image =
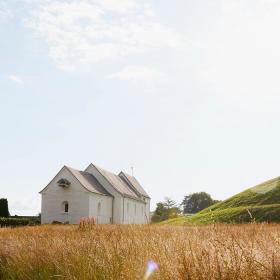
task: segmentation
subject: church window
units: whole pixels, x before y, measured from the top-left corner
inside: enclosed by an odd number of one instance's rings
[[[66,200],[64,203],[63,201],[63,209],[64,213],[68,213],[69,211],[69,204]]]

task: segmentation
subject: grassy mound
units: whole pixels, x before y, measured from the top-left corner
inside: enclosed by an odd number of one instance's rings
[[[230,198],[216,204],[190,217],[182,217],[164,222],[164,224],[186,224],[190,223],[203,224],[208,224],[216,222],[227,223],[246,223],[254,221],[257,222],[280,222],[280,177],[268,181],[254,187],[246,190]]]

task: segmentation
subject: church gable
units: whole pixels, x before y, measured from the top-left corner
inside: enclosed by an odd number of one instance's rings
[[[75,189],[75,190],[79,191],[83,190],[86,191],[84,187],[82,185],[72,173],[65,165],[50,182],[44,189],[40,191],[40,195],[41,194],[66,191]]]
[[[81,188],[85,191],[86,191],[102,195],[111,196],[97,180],[93,175],[86,172],[79,171],[69,167],[66,166],[65,165],[51,181],[40,193],[42,194],[52,190],[57,191],[59,188],[64,190],[73,188],[78,189],[76,188]]]

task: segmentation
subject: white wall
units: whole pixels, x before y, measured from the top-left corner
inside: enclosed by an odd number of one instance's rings
[[[88,217],[89,213],[89,192],[80,185],[80,184],[67,168],[64,167],[43,192],[42,196],[41,215],[42,223],[52,223],[53,221],[66,222],[73,224],[79,223],[80,218],[84,217]],[[58,186],[57,181],[62,178],[64,178],[71,182],[71,185],[67,188],[63,188]],[[63,204],[66,200],[69,204],[69,212],[64,214]]]
[[[146,205],[145,212],[145,223],[149,223],[151,222],[150,211],[150,200],[152,199],[148,198],[145,198]]]
[[[128,198],[124,198],[124,223],[127,224],[142,224],[147,223],[146,220],[147,220],[145,216],[146,214],[146,204],[142,202]]]
[[[139,201],[125,197],[114,189],[112,186],[104,177],[91,163],[85,171],[93,174],[106,190],[114,196],[113,203],[113,224],[144,224],[150,222],[150,199],[146,199],[146,202]],[[129,203],[129,209],[127,209],[127,203]],[[142,214],[142,205],[143,209],[144,214]],[[135,204],[136,206],[136,215],[135,212]]]
[[[87,169],[85,171],[90,173],[93,174],[100,183],[109,193],[113,195],[113,221],[114,224],[121,224],[123,223],[122,219],[123,203],[123,198],[121,194],[116,191],[108,181],[104,177],[93,165],[89,165]]]
[[[89,198],[89,216],[91,217],[95,217],[98,224],[108,224],[112,223],[112,204],[113,198],[108,196],[98,195],[99,194],[90,193]],[[100,211],[98,211],[98,205],[100,205]]]

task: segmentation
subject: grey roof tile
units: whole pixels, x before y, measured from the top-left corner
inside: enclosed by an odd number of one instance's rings
[[[125,177],[136,190],[139,193],[144,196],[148,198],[150,198],[149,196],[143,188],[135,177],[123,172],[123,171],[119,174],[120,178],[121,176],[125,176]]]
[[[68,169],[77,179],[88,191],[99,194],[111,196],[112,195],[108,192],[106,190],[93,175],[89,173],[84,171],[80,171],[69,167],[67,167]]]
[[[106,170],[95,165],[94,165],[97,169],[118,192],[124,195],[125,195],[138,199],[140,198],[127,186],[119,176],[113,173]]]

